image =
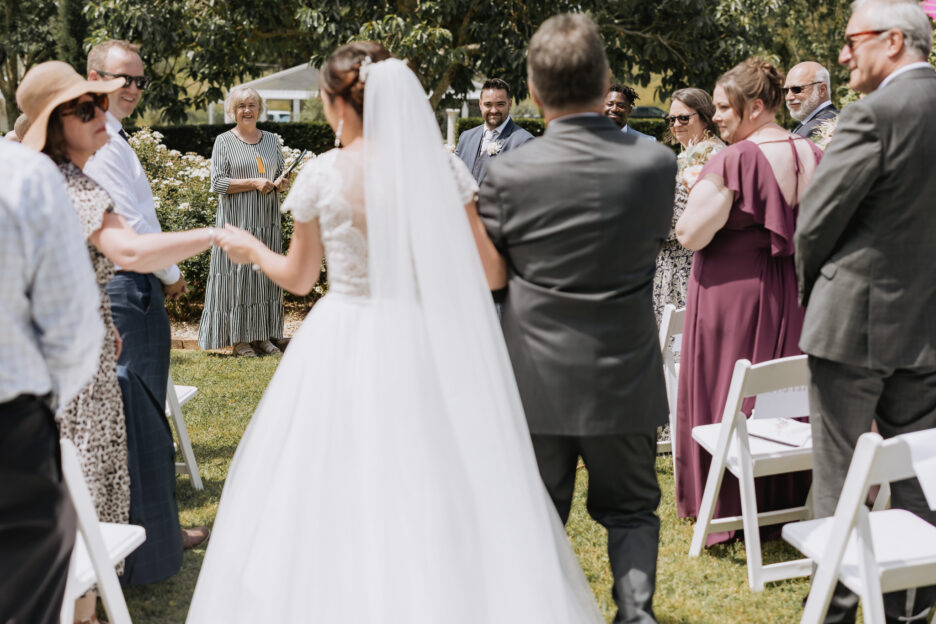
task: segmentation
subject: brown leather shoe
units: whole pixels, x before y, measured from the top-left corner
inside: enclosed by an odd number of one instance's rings
[[[209,538],[210,532],[209,528],[205,526],[200,526],[189,529],[182,527],[182,541],[184,549],[189,549],[197,546],[203,543]]]

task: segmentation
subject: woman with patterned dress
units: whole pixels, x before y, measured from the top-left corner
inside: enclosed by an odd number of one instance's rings
[[[80,170],[93,153],[107,142],[104,111],[109,107],[108,94],[123,86],[123,78],[91,82],[83,80],[68,64],[52,61],[36,66],[27,73],[17,92],[17,100],[32,124],[21,142],[45,153],[57,164],[65,179],[69,195],[82,227],[100,294],[100,313],[106,329],[97,372],[93,378],[68,404],[61,406],[56,416],[61,436],[73,442],[77,448],[84,478],[90,491],[99,520],[103,522],[129,523],[131,516],[131,488],[135,487],[128,470],[127,435],[122,396],[117,373],[117,361],[121,344],[112,316],[110,302],[105,287],[115,273],[115,263],[126,269],[149,273],[201,252],[211,244],[214,229],[206,228],[187,232],[138,235],[114,209],[113,202],[105,191]],[[96,593],[90,592],[76,603],[75,622],[95,622]]]
[[[800,354],[798,346],[805,311],[797,304],[797,283],[793,261],[793,239],[798,205],[821,158],[821,152],[811,141],[793,135],[775,123],[775,112],[782,103],[783,76],[768,62],[751,58],[720,77],[713,94],[716,113],[713,118],[728,146],[707,161],[692,189],[685,210],[676,227],[677,238],[686,247],[695,251],[687,296],[677,407],[676,482],[679,517],[697,516],[711,459],[690,436],[694,426],[720,422],[736,361],[743,358],[755,363]],[[758,510],[767,511],[804,505],[810,481],[808,472],[759,478],[755,482]],[[740,497],[737,479],[726,473],[715,509],[715,518],[740,515]],[[708,535],[708,545],[732,539],[734,531]]]
[[[682,214],[691,188],[705,162],[725,145],[717,136],[718,129],[712,120],[715,110],[710,96],[703,90],[695,88],[685,88],[673,93],[668,123],[670,128],[666,139],[669,144],[679,143],[683,148],[677,158],[677,182],[671,230],[658,255],[653,287],[654,312],[659,325],[665,304],[672,304],[678,309],[684,307],[693,253],[678,242],[675,232],[675,225]]]
[[[212,189],[220,195],[215,227],[223,228],[227,223],[246,230],[277,252],[282,252],[281,220],[278,193],[287,182],[283,177],[284,159],[277,135],[257,129],[256,125],[264,105],[261,96],[250,87],[236,87],[229,93],[225,105],[226,113],[235,119],[236,127],[217,136],[212,153]],[[218,249],[212,251],[205,303],[199,330],[198,342],[201,349],[219,349],[231,345],[235,356],[254,356],[258,353],[273,354],[281,352],[271,341],[282,338],[284,322],[283,290],[263,274],[252,270],[251,266],[240,266],[233,263]]]

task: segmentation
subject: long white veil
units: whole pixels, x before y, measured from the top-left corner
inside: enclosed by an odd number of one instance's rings
[[[380,316],[416,315],[422,319],[423,335],[413,340],[425,341],[432,361],[414,371],[385,366],[382,383],[394,385],[401,375],[419,374],[427,392],[441,394],[444,411],[437,418],[447,420],[469,474],[465,498],[477,514],[482,568],[487,570],[484,590],[490,597],[502,592],[504,600],[491,601],[515,613],[497,612],[495,621],[580,622],[602,621],[589,588],[538,473],[518,391],[497,317],[437,124],[420,83],[403,61],[391,59],[367,67],[364,114],[364,191],[367,221],[371,302]],[[530,620],[532,613],[543,613],[542,619]]]

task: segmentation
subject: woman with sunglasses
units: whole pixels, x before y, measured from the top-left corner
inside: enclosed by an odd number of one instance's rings
[[[715,122],[728,146],[708,160],[689,195],[686,208],[675,229],[679,242],[695,251],[687,296],[677,407],[676,466],[677,504],[680,517],[694,517],[698,513],[710,459],[691,438],[692,427],[720,422],[736,361],[743,358],[755,363],[800,354],[798,344],[805,314],[797,302],[798,289],[793,261],[793,237],[798,206],[822,155],[811,140],[792,135],[774,121],[783,100],[783,76],[772,64],[754,57],[732,68],[719,79],[714,92]],[[809,488],[809,473],[759,478],[756,486],[757,510],[767,511],[803,505]],[[716,517],[741,515],[738,480],[727,474],[715,510]],[[709,535],[708,545],[733,538],[733,531]]]
[[[211,245],[214,234],[213,227],[176,233],[138,234],[115,212],[111,199],[103,189],[81,171],[91,156],[108,141],[104,113],[108,107],[108,94],[122,87],[123,78],[88,83],[69,64],[52,60],[32,68],[26,75],[17,91],[17,102],[32,124],[22,139],[23,144],[43,152],[57,164],[65,178],[70,197],[84,231],[101,298],[100,313],[107,329],[96,374],[75,398],[60,408],[56,416],[61,436],[74,442],[78,450],[84,476],[92,496],[99,519],[104,522],[128,523],[130,518],[130,479],[127,462],[127,436],[121,390],[117,374],[117,360],[121,345],[113,320],[105,286],[115,273],[115,263],[128,271],[152,272],[206,250]],[[76,603],[75,622],[95,622],[96,593],[90,592]]]
[[[669,303],[678,308],[684,308],[693,252],[683,247],[676,238],[675,226],[685,207],[689,192],[704,164],[714,154],[724,147],[724,143],[717,137],[718,131],[712,119],[715,112],[711,97],[703,89],[686,88],[675,91],[671,97],[670,114],[668,118],[669,129],[663,140],[672,145],[679,144],[683,148],[677,158],[677,182],[671,230],[658,255],[653,290],[654,310],[659,325],[665,305]]]

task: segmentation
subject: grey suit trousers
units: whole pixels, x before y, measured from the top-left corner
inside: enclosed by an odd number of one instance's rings
[[[936,368],[904,369],[873,369],[822,359],[810,355],[808,360],[811,377],[809,392],[814,453],[813,490],[816,517],[826,517],[834,514],[858,438],[862,434],[869,431],[874,420],[882,437],[887,438],[904,433],[936,427]],[[892,507],[906,509],[936,525],[936,512],[929,510],[917,479],[892,483]],[[885,609],[888,622],[898,622],[898,617],[919,613],[936,602],[936,586],[916,589],[915,604],[908,605],[905,591],[885,595]],[[856,596],[839,585],[825,622],[855,622],[858,600]]]
[[[568,520],[572,502],[578,457],[582,457],[589,474],[587,508],[590,515],[608,531],[608,553],[614,579],[613,596],[619,610],[613,624],[644,624],[656,622],[652,607],[652,600],[655,588],[660,523],[656,513],[661,495],[655,471],[657,430],[653,427],[645,432],[614,435],[572,436],[532,434],[533,447],[542,478],[563,523]]]

